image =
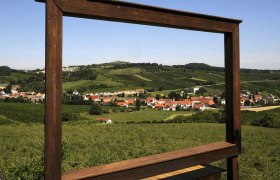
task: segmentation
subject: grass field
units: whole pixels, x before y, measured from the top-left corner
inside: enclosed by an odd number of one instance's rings
[[[225,127],[221,124],[161,124],[129,125],[125,124],[113,125],[87,125],[66,123],[63,127],[63,171],[65,171],[104,164],[154,154],[181,149],[224,140],[225,134]],[[43,153],[43,125],[4,125],[0,127],[0,139],[1,143],[0,150],[0,173],[9,179],[40,179],[43,171],[42,161]],[[240,157],[240,179],[280,179],[280,134],[278,129],[272,129],[246,126],[242,126],[242,154]],[[213,164],[224,167],[226,162],[220,161]]]
[[[63,88],[64,90],[69,89],[73,89],[77,88],[76,89],[80,87],[88,86],[92,81],[90,80],[77,80],[79,81],[64,82],[63,84]]]
[[[122,74],[135,74],[143,72],[142,71],[142,69],[138,68],[124,68],[126,69],[121,69],[113,70],[109,71],[109,74],[119,74],[117,75]]]
[[[127,113],[119,112],[110,114],[110,118],[115,122],[120,122],[117,124],[108,125],[96,124],[94,121],[97,116],[88,116],[89,105],[63,105],[63,112],[69,112],[80,113],[83,120],[71,122],[63,123],[63,171],[65,171],[98,165],[169,151],[196,146],[213,142],[221,141],[225,139],[225,124],[183,123],[153,124],[127,124],[123,122],[136,121],[148,121],[169,119],[179,114],[189,116],[191,112],[156,111],[149,109]],[[43,144],[44,128],[43,124],[44,106],[39,104],[30,104],[0,103],[0,174],[7,179],[42,179],[43,174]],[[280,179],[280,174],[280,133],[279,129],[246,126],[242,126],[242,154],[240,157],[240,179]],[[265,111],[255,112],[242,111],[241,115],[241,119],[244,124],[251,122],[254,117],[263,117],[265,113],[275,113],[279,114],[279,108]],[[225,161],[218,161],[213,164],[221,167],[225,167]],[[118,109],[117,107],[106,107],[107,110]],[[103,117],[109,117],[108,113],[100,116]]]
[[[191,115],[192,113],[193,112],[185,111],[158,111],[150,109],[145,109],[145,110],[129,112],[122,112],[106,114],[98,115],[89,115],[88,112],[85,112],[81,113],[81,117],[83,117],[87,119],[95,120],[98,117],[106,117],[112,119],[113,122],[129,122],[134,121],[132,122],[143,121],[151,121],[149,122],[156,120],[165,120],[169,119],[174,116],[174,117],[177,115]]]
[[[10,76],[0,76],[0,83],[7,83],[14,80],[21,80],[26,79],[30,77],[30,75],[22,73],[12,72]]]

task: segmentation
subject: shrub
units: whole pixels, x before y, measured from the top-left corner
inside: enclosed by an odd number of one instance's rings
[[[105,114],[109,114],[109,110],[102,110],[102,113]]]
[[[80,116],[81,115],[77,113],[65,112],[63,113],[62,114],[62,121],[67,122],[71,121],[75,121],[79,120]]]
[[[91,115],[101,115],[102,114],[102,110],[100,105],[96,103],[93,103],[91,106],[89,113]]]
[[[256,120],[252,122],[252,125],[257,126],[272,128],[280,128],[280,118],[278,114],[274,113],[266,113],[263,118]]]

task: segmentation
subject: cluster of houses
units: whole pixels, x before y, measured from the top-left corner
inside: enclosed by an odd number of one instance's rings
[[[81,67],[74,66],[70,66],[68,67],[62,67],[62,71],[65,72],[74,72],[79,70],[80,68]],[[45,69],[35,72],[38,74],[41,73],[45,74]]]
[[[173,99],[157,99],[154,97],[149,97],[145,99],[140,99],[140,102],[156,110],[170,110],[175,111],[179,108],[184,110],[192,108],[196,110],[203,110],[207,107],[211,107],[215,104],[212,97],[207,97],[199,96],[197,97],[189,97],[188,99],[184,99],[176,101]],[[142,93],[146,93],[144,89],[135,89],[133,90],[127,90],[111,92],[102,92],[93,94],[93,93],[83,95],[76,91],[73,92],[74,95],[79,95],[83,96],[84,101],[91,100],[99,103],[104,106],[108,106],[113,102],[118,106],[123,107],[127,107],[135,105],[136,99],[137,96]],[[272,94],[266,95],[268,96],[263,96],[259,93],[252,93],[247,90],[242,90],[240,94],[240,106],[252,106],[257,103],[262,105],[280,103],[280,97]],[[7,84],[0,84],[0,99],[11,98],[22,98],[27,100],[33,103],[43,102],[45,98],[45,94],[41,93],[29,92],[19,92],[18,89],[20,89],[20,85],[11,85],[11,93],[5,93],[4,90],[7,86]],[[199,89],[199,87],[189,89],[189,94],[195,94]],[[220,105],[225,105],[225,99],[218,97]]]
[[[194,97],[189,97],[189,98],[176,101],[173,99],[157,99],[154,97],[149,97],[145,99],[140,99],[140,102],[156,110],[162,110],[175,111],[178,109],[186,110],[191,108],[195,110],[199,110],[203,111],[208,107],[213,107],[215,104],[213,97],[207,96],[196,96]],[[110,102],[115,102],[117,106],[123,107],[127,107],[135,105],[136,99],[135,97],[131,98],[119,97],[114,97],[112,96],[121,93],[125,93],[125,95],[134,95],[138,93],[143,93],[145,89],[141,89],[141,91],[136,90],[126,91],[120,91],[116,94],[112,93],[109,96],[104,93],[84,95],[84,100],[91,100],[95,102],[99,102],[101,105],[106,106],[110,104]],[[240,106],[252,106],[258,103],[265,105],[271,103],[275,103],[280,102],[280,98],[277,96],[271,94],[267,96],[263,96],[259,93],[256,95],[248,91],[244,90],[240,92]],[[226,100],[221,98],[222,97],[217,96],[220,105],[225,105]]]
[[[162,110],[175,111],[179,108],[180,109],[186,110],[192,108],[196,110],[203,110],[207,107],[211,107],[215,104],[212,97],[206,97],[201,96],[197,97],[191,97],[188,99],[184,99],[176,101],[177,100],[171,99],[157,99],[154,97],[150,97],[143,99],[139,99],[141,103],[146,105],[156,110]],[[90,95],[86,96],[87,100],[91,100],[99,103],[103,106],[109,106],[111,102],[115,102],[117,106],[124,107],[134,106],[136,101],[135,97],[131,98],[119,97],[110,97],[97,95],[93,94],[95,95]]]
[[[11,88],[11,92],[9,93],[5,93],[4,89],[8,86],[1,85],[0,88],[0,99],[4,99],[8,98],[13,99],[22,98],[29,101],[33,103],[36,103],[43,102],[45,98],[45,94],[41,93],[37,93],[33,91],[34,92],[19,92],[18,90],[20,87],[20,85],[12,85]]]
[[[203,111],[206,107],[210,107],[214,105],[215,104],[212,97],[206,97],[200,96],[198,97],[192,97],[188,99],[184,99],[176,101],[171,99],[159,99],[157,100],[156,98],[150,97],[145,100],[145,103],[150,107],[157,110],[166,110],[171,111],[169,110],[176,111],[177,109],[181,109],[186,110],[192,108],[196,110],[200,110]]]
[[[138,95],[145,92],[145,90],[143,89],[135,89],[133,90],[126,90],[120,91],[110,92],[106,92],[94,93],[86,94],[82,97],[84,97],[84,100],[89,100],[89,97],[94,95],[97,96],[103,97],[106,96],[120,96],[118,95],[129,96]],[[73,94],[78,95],[79,93],[76,89],[73,93]]]
[[[264,96],[261,95],[259,91],[257,94],[254,94],[247,90],[242,90],[240,94],[240,105],[243,106],[253,106],[257,103],[262,104],[260,105],[272,104],[279,103],[280,101],[280,97],[275,95],[271,94]]]
[[[134,105],[136,101],[136,100],[135,96],[134,98],[116,97],[112,97],[96,95],[90,95],[85,97],[87,98],[83,100],[92,100],[93,102],[97,102],[101,104],[103,106],[107,106],[111,104],[109,103],[115,102],[117,106],[124,107],[128,107]],[[143,99],[140,99],[141,102],[143,102]]]

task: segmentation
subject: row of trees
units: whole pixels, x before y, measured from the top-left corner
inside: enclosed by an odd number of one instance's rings
[[[15,80],[10,81],[10,85],[14,85],[19,84],[20,86],[19,90],[23,92],[30,91],[40,92],[44,93],[45,91],[45,76],[42,74],[29,74],[29,77],[25,79]],[[9,90],[10,92],[10,89]]]
[[[188,91],[185,89],[180,90],[182,91],[170,91],[167,96],[167,98],[164,94],[164,96],[159,95],[161,94],[156,94],[155,98],[158,100],[158,99],[163,98],[175,99],[176,101],[178,100],[187,99],[188,97]],[[198,95],[205,95],[206,92],[207,94],[207,90],[205,88],[201,88],[195,93]]]
[[[0,76],[10,76],[12,71],[8,66],[0,66]]]
[[[68,81],[85,80],[95,80],[97,78],[98,74],[98,73],[91,69],[86,67],[82,67],[77,70],[72,72],[63,72],[63,77],[64,81]]]

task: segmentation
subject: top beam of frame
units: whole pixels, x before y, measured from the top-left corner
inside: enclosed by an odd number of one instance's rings
[[[62,11],[64,16],[77,17],[83,18],[104,20],[121,22],[148,25],[173,28],[194,30],[210,32],[216,32],[220,33],[233,32],[235,27],[239,25],[243,21],[239,20],[226,18],[181,11],[162,8],[132,3],[115,1],[87,0],[53,0],[55,3]],[[45,0],[34,0],[40,2],[45,2]]]

